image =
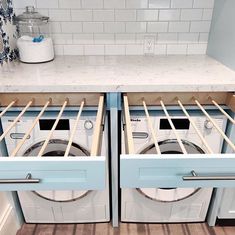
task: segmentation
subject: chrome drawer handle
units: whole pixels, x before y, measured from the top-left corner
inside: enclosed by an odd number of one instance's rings
[[[200,181],[205,180],[235,180],[235,175],[225,176],[201,176],[197,175],[197,174],[193,169],[191,172],[192,176],[184,176],[181,178],[185,181],[195,181],[202,180]]]
[[[31,174],[29,173],[28,173],[25,179],[0,179],[0,184],[20,184],[35,183],[40,183],[40,179],[33,179]]]

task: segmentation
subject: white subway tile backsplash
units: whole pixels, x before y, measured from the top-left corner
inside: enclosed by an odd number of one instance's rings
[[[105,45],[105,55],[125,55],[125,45]]]
[[[155,45],[154,52],[155,55],[166,55],[167,47],[168,46],[163,44],[161,45]]]
[[[188,45],[187,54],[193,55],[191,54],[204,54],[206,53],[207,45],[208,44],[190,44]]]
[[[107,33],[121,33],[125,32],[125,23],[123,22],[105,22],[104,25],[104,32]]]
[[[79,34],[73,34],[73,44],[94,44],[94,36],[93,34],[89,34],[81,33]]]
[[[107,34],[101,33],[103,34],[94,34],[94,43],[97,44],[114,44],[115,42],[115,38],[114,34]]]
[[[174,8],[192,8],[193,4],[193,0],[171,0],[171,7]]]
[[[96,21],[114,21],[114,10],[93,10],[93,20]]]
[[[172,10],[160,10],[159,13],[159,21],[178,21],[180,18],[180,10],[174,10],[170,9]]]
[[[154,47],[154,54],[196,54],[205,53],[207,44],[213,10],[214,0],[48,0],[13,0],[15,11],[18,14],[22,13],[26,5],[34,5],[41,14],[50,16],[50,22],[51,34],[54,41],[56,54],[103,55],[144,55],[145,38],[149,37],[153,37],[155,42]]]
[[[138,45],[139,44],[135,45],[126,45],[126,55],[143,55],[144,51],[144,49],[143,45]]]
[[[61,22],[61,25],[62,33],[78,33],[82,32],[82,23],[80,22]]]
[[[52,21],[61,21],[62,18],[64,22],[65,21],[71,21],[71,16],[69,8],[68,10],[66,9],[67,10],[59,9],[50,9],[49,12],[49,16]]]
[[[104,55],[105,50],[104,49],[104,45],[84,45],[84,54],[87,55]]]
[[[205,9],[204,8],[203,13],[202,19],[205,20],[211,20],[212,19],[213,9]]]
[[[187,53],[187,44],[183,45],[183,44],[181,45],[177,44],[173,45],[169,44],[168,46],[167,44],[167,55],[178,55],[176,54],[182,55],[186,55]]]
[[[39,8],[46,8],[50,9],[57,8],[59,7],[59,3],[58,0],[49,0],[51,1],[45,0],[36,0],[36,7]]]
[[[72,9],[81,8],[81,1],[79,0],[59,0],[59,7],[61,8],[65,8]]]
[[[81,0],[81,4],[82,8],[96,9],[103,8],[103,0]]]
[[[84,55],[84,50],[82,45],[64,45],[64,55]]]
[[[197,43],[199,39],[199,33],[179,33],[178,35],[178,39],[179,43]]]
[[[200,34],[199,37],[199,43],[207,43],[208,41],[209,33],[198,33]]]
[[[153,32],[167,32],[168,26],[168,22],[148,22],[147,31],[148,32],[152,33]]]
[[[205,32],[205,33],[209,32],[210,28],[210,23],[212,22],[208,21],[199,21],[195,22],[191,22],[190,32]]]
[[[56,55],[64,55],[64,46],[62,45],[54,45],[54,50]]]
[[[181,20],[185,21],[190,20],[200,20],[202,19],[203,9],[182,9],[181,12]]]
[[[136,21],[136,10],[115,10],[115,21]]]
[[[132,8],[136,9],[141,8],[148,8],[148,0],[126,0],[126,7],[127,9]]]
[[[116,34],[115,36],[116,42],[116,44],[135,44],[135,38],[136,38],[135,34],[130,34],[124,33],[126,34],[122,33],[124,34]]]
[[[157,21],[158,19],[158,12],[160,11],[156,10],[137,10],[137,21]]]
[[[118,8],[125,8],[125,0],[104,0],[104,8],[109,8],[113,9]]]
[[[11,3],[13,3],[13,7],[16,8],[25,8],[25,7],[30,5],[32,6],[36,6],[36,0],[15,0]]]
[[[103,32],[103,23],[101,22],[83,22],[83,32],[86,33],[98,33]]]
[[[190,24],[190,22],[169,22],[169,32],[189,32]]]
[[[53,43],[56,44],[62,45],[65,44],[73,44],[73,35],[71,34],[65,34],[59,33],[61,34],[53,34],[51,35],[53,39]]]
[[[149,0],[149,8],[170,8],[170,0]]]
[[[213,8],[214,4],[214,0],[194,0],[194,2],[193,7],[196,8]]]
[[[48,16],[49,16],[49,10],[51,9],[42,9],[38,8],[37,11],[38,12],[43,15]],[[25,11],[25,9],[22,9],[24,10],[20,13],[24,13],[22,12]],[[53,22],[53,21],[52,20],[52,22]]]
[[[154,43],[155,42],[157,37],[157,33],[147,33],[149,34],[143,33],[139,33],[137,34],[136,35],[136,44],[143,44],[145,43],[145,39],[150,38],[154,39]]]
[[[127,22],[126,25],[126,32],[129,33],[135,33],[133,32],[137,33],[146,32],[146,22]]]
[[[71,12],[71,15],[72,21],[92,21],[92,10],[74,10],[72,8]]]
[[[61,33],[62,31],[61,23],[59,22],[50,22],[50,29],[51,33]]]
[[[158,36],[157,43],[164,44],[170,44],[174,43],[173,44],[177,43],[178,37],[177,33],[159,33]]]

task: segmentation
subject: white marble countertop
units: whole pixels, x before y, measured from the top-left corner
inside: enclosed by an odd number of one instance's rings
[[[139,56],[59,56],[52,62],[41,64],[24,64],[19,62],[15,62],[3,65],[0,69],[0,92],[141,92],[176,91],[235,91],[235,72],[210,57],[204,56],[154,56],[156,57]]]

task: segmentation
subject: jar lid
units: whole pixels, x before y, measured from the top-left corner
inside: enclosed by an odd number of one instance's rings
[[[32,6],[26,6],[26,11],[22,14],[19,15],[15,17],[15,21],[16,23],[27,24],[44,24],[48,23],[49,19],[49,17],[41,15],[40,13],[36,12],[34,7]]]

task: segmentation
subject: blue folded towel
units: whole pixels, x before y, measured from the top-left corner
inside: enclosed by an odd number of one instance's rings
[[[43,41],[44,37],[43,35],[38,36],[40,37],[35,37],[33,38],[33,42],[38,43],[42,41]]]

